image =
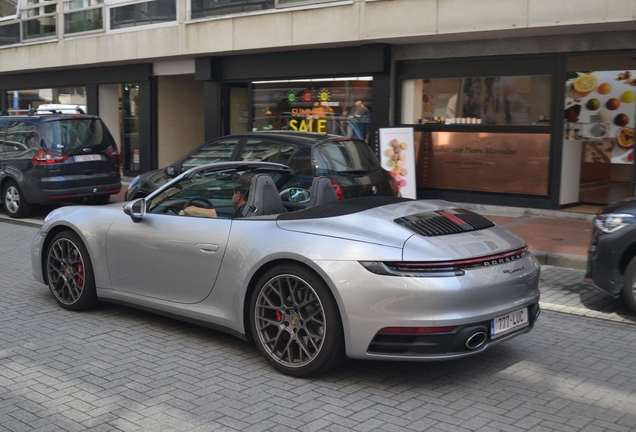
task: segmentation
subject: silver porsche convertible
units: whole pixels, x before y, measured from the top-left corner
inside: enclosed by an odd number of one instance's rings
[[[183,174],[143,199],[105,206],[69,206],[52,211],[31,244],[34,278],[47,285],[60,306],[71,311],[90,308],[100,301],[119,303],[205,325],[252,341],[275,369],[292,376],[308,376],[324,372],[348,358],[418,361],[454,359],[476,354],[491,346],[531,331],[540,312],[538,287],[540,268],[524,241],[480,215],[444,201],[426,201],[389,197],[367,196],[338,201],[329,177],[298,178],[288,166],[262,162],[230,162],[197,167]]]

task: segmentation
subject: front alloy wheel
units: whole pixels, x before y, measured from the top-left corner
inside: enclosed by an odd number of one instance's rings
[[[252,320],[252,329],[258,348],[272,366],[284,373],[295,376],[308,376],[323,372],[333,367],[344,358],[342,327],[336,303],[323,281],[311,272],[299,266],[279,266],[266,273],[259,283],[251,301]]]
[[[85,246],[77,235],[71,232],[63,232],[56,235],[47,249],[46,262],[46,273],[49,287],[58,304],[68,310],[80,310],[90,308],[97,303],[95,284],[91,261]]]

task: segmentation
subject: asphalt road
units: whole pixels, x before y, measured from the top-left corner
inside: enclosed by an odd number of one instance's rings
[[[294,379],[274,372],[251,344],[218,332],[117,305],[104,305],[91,312],[75,313],[59,309],[46,287],[32,279],[29,248],[37,227],[0,221],[0,255],[2,262],[0,286],[0,431],[112,430],[129,431],[473,431],[635,431],[636,425],[636,318],[615,301],[581,283],[582,271],[546,267],[541,284],[547,306],[533,331],[469,359],[432,363],[408,363],[351,361],[338,370],[314,379]]]

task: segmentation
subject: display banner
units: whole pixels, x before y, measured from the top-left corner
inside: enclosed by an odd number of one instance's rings
[[[414,128],[383,128],[379,130],[380,142],[381,164],[392,176],[397,186],[400,196],[413,199],[417,198],[416,193],[415,159],[414,142]]]

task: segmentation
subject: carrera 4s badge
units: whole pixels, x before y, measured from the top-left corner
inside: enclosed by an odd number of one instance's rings
[[[525,269],[525,267],[523,266],[520,268],[518,268],[510,270],[503,270],[503,273],[508,274],[513,274],[513,273],[521,271]]]

